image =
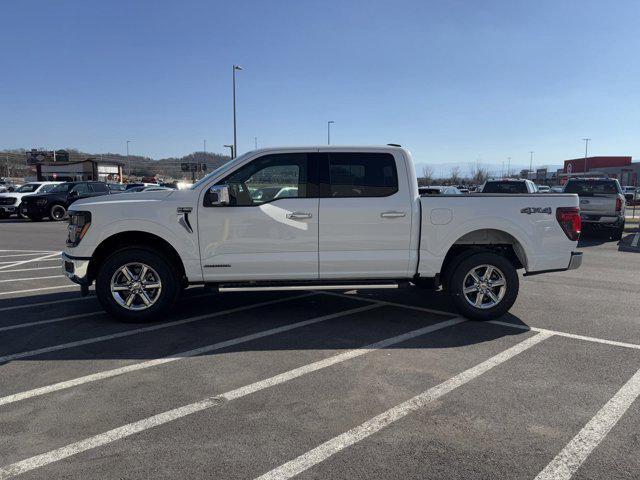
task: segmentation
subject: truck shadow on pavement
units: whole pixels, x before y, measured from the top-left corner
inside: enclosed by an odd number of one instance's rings
[[[49,315],[41,308],[12,311],[10,317],[0,312],[0,329],[9,325],[26,324],[22,328],[0,331],[0,365],[15,362],[94,360],[123,360],[150,359],[183,354],[194,349],[205,349],[198,356],[210,356],[239,352],[325,350],[350,350],[446,321],[457,316],[443,293],[410,288],[388,291],[361,290],[355,295],[329,295],[321,292],[301,297],[306,292],[256,292],[249,295],[245,292],[203,295],[203,289],[195,288],[187,290],[177,309],[163,322],[139,324],[122,323],[101,312],[95,297],[86,300],[64,303],[65,310],[50,308]],[[526,335],[525,322],[510,313],[499,320],[520,325],[515,329],[489,323],[468,321],[448,326],[389,347],[401,349],[434,349],[462,347],[492,341],[504,337]],[[28,304],[60,300],[60,293],[28,297]],[[349,312],[373,304],[366,299],[402,305],[377,304],[374,308]],[[237,343],[210,350],[209,346],[231,340]],[[427,312],[401,305],[441,310],[444,314]],[[49,318],[75,317],[49,323],[38,323]],[[294,328],[270,332],[299,322],[308,322]],[[9,303],[0,300],[0,311]],[[273,302],[268,305],[250,307],[263,302]],[[64,298],[78,298],[67,293]]]

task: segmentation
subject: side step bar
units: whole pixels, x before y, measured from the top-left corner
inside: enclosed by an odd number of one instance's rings
[[[332,285],[301,285],[279,286],[225,286],[221,285],[217,288],[219,292],[259,291],[289,291],[312,290],[342,290],[365,289],[396,289],[400,287],[397,283],[392,283],[390,284],[358,284]]]

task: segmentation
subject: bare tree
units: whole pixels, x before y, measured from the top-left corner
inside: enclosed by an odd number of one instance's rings
[[[451,184],[456,185],[460,183],[461,177],[460,171],[460,167],[456,166],[455,166],[451,168],[450,173],[450,180]]]
[[[419,178],[419,183],[422,185],[427,186],[433,183],[433,174],[434,176],[433,168],[427,165],[423,165],[422,168],[422,176],[423,177]]]
[[[487,180],[489,176],[489,172],[488,168],[483,167],[476,163],[470,170],[470,177],[473,183],[477,185],[481,185]]]

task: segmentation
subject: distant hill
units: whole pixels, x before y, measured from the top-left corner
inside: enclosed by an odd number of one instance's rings
[[[178,158],[173,157],[156,160],[149,157],[130,155],[131,171],[132,176],[150,176],[155,174],[163,178],[170,177],[177,179],[191,176],[188,172],[181,172],[181,163],[206,163],[208,172],[222,165],[230,160],[230,156],[208,152],[195,152]],[[8,166],[12,177],[32,176],[26,164],[26,149],[21,149],[0,151],[0,177],[6,176]],[[126,155],[114,153],[92,153],[82,152],[75,149],[66,148],[70,161],[79,161],[91,158],[124,162],[123,170],[126,176],[129,169]]]

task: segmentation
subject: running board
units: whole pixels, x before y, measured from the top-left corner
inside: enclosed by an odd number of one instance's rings
[[[208,286],[217,288],[221,292],[254,291],[291,291],[314,290],[343,290],[366,289],[393,289],[409,287],[409,281],[404,279],[398,280],[392,279],[374,281],[360,280],[344,280],[340,282],[320,281],[296,281],[292,282],[280,281],[233,282],[216,284],[207,284]]]

